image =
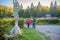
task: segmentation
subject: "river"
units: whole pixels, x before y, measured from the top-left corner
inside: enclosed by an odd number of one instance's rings
[[[36,25],[36,28],[35,29],[39,31],[44,33],[52,39],[50,40],[60,40],[60,25]],[[30,25],[30,28],[32,28],[32,25]],[[23,25],[26,26],[27,28],[27,25]]]

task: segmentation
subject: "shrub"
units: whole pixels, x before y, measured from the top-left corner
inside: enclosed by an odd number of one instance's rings
[[[4,19],[0,19],[0,40],[3,40],[3,35],[6,34],[4,33],[9,34],[10,30],[11,30],[15,23],[15,20],[11,18],[7,19],[9,18],[2,18]],[[19,19],[19,21],[18,22],[20,27],[22,28],[24,24],[24,19]]]
[[[59,25],[60,23],[60,18],[59,20]]]
[[[13,18],[11,22],[10,20],[10,25],[14,26],[15,24],[15,20]]]
[[[0,40],[4,40],[4,38],[3,37],[6,32],[7,34],[9,30],[10,32],[9,28],[9,24],[11,26],[10,22],[12,21],[12,20],[8,18],[4,18],[2,19],[1,17],[0,22]]]
[[[59,22],[58,18],[54,19],[55,18],[51,19],[53,18],[49,19],[39,19],[37,20],[37,24],[58,24]]]
[[[25,27],[24,26],[24,19],[19,19],[18,24],[20,27],[21,28]]]
[[[3,36],[5,33],[5,27],[1,27],[0,25],[0,40],[3,40],[4,39]]]
[[[59,23],[59,20],[57,19],[49,19],[48,22],[48,24],[55,24]]]
[[[4,34],[8,33],[9,28],[9,24],[3,24],[5,25],[1,25],[0,28],[0,40],[4,40],[4,36],[3,38]]]

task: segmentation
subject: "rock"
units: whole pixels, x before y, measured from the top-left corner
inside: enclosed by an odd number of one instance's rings
[[[4,35],[5,40],[11,39],[15,36],[12,35]]]

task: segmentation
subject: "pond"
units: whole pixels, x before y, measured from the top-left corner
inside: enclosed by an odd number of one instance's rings
[[[60,25],[36,25],[36,30],[37,30],[44,33],[52,39],[50,40],[60,40]],[[30,28],[32,28],[32,25],[30,25]],[[23,25],[26,26],[28,25]]]

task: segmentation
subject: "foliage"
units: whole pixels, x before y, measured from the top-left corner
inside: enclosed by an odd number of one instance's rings
[[[46,35],[40,32],[35,30],[36,29],[32,29],[28,28],[30,29],[26,28],[23,28],[21,29],[22,33],[22,37],[18,36],[14,37],[13,40],[33,40],[31,39],[36,40],[49,40],[49,37],[45,36]],[[0,40],[4,40],[3,36],[5,35],[3,34],[9,34],[10,31],[13,27],[12,23],[15,21],[11,21],[15,19],[11,18],[2,18],[4,19],[0,19],[1,26],[0,27]],[[22,19],[21,17],[19,20],[19,25],[23,27],[24,21],[23,17]],[[21,25],[21,23],[22,23],[22,24]]]
[[[50,38],[46,36],[45,35],[45,34],[38,31],[34,29],[28,28],[23,28],[22,30],[21,28],[22,34],[21,38],[20,36],[16,36],[16,37],[12,39],[14,40],[50,40]]]
[[[0,40],[3,40],[3,35],[6,33],[4,32],[6,27],[0,27]]]
[[[44,36],[46,35],[42,33],[38,31],[37,31],[34,29],[27,28],[23,28],[21,29],[22,35],[23,36],[17,35],[16,37],[15,35],[17,34],[13,35],[15,36],[13,39],[14,40],[32,40],[30,39],[37,40],[50,40],[50,38],[46,36]],[[14,27],[10,25],[9,26],[5,25],[7,26],[0,27],[0,40],[6,40],[3,38],[4,34],[9,34],[10,30]]]
[[[60,23],[60,19],[56,18],[48,18],[50,19],[44,18],[36,18],[36,24],[59,24]],[[6,24],[9,25],[7,24],[14,26],[15,24],[15,19],[13,18],[2,18],[4,19],[0,19],[0,25],[3,26],[1,25],[5,26]],[[26,22],[26,19],[28,18],[19,18],[18,25],[21,27],[23,27]],[[33,19],[31,17],[30,20],[32,24]]]
[[[46,6],[42,6],[39,1],[37,6],[34,6],[34,5],[32,2],[30,8],[29,6],[25,9],[23,9],[23,5],[22,4],[20,5],[18,15],[19,13],[19,17],[27,18],[28,17],[36,17],[40,18],[41,17],[45,17],[46,14],[49,14],[53,17],[60,17],[60,5],[56,6],[56,3],[54,3],[54,7],[52,1],[50,7]],[[12,17],[13,9],[13,8],[5,6],[0,5],[0,18],[8,17]]]
[[[15,19],[13,18],[4,18],[2,19],[1,17],[0,22],[0,24],[1,26],[10,25],[14,26],[15,24]],[[22,27],[23,27],[24,23],[24,19],[23,18],[19,18],[18,23],[19,26]]]
[[[45,18],[41,18],[37,20],[37,24],[58,24],[59,23],[59,19],[58,18],[54,18],[46,19],[47,18],[43,19]]]
[[[0,18],[9,17],[13,16],[12,15],[13,9],[10,7],[5,6],[1,5],[0,6]]]
[[[9,34],[7,32],[11,31],[9,29],[11,28],[8,28],[12,26],[11,24],[10,26],[10,21],[12,20],[8,19],[3,18],[3,19],[0,20],[0,40],[4,40],[4,37],[3,37],[5,33]]]
[[[60,23],[60,18],[59,20],[59,25]]]
[[[0,18],[0,40],[4,40],[3,36],[5,35],[3,34],[9,34],[9,33],[12,28],[13,25],[14,27],[15,20],[12,18],[2,18],[4,19]],[[24,22],[24,20],[23,19],[19,19],[19,25],[22,29]]]
[[[18,24],[20,27],[21,28],[25,27],[24,26],[24,19],[22,19],[20,18],[18,22]]]
[[[44,18],[36,18],[36,24],[59,24],[60,22],[59,23],[60,20],[57,18],[48,18],[50,19]],[[24,23],[26,23],[26,19],[28,18],[24,18]],[[31,23],[32,24],[33,19],[31,18],[30,17]]]

